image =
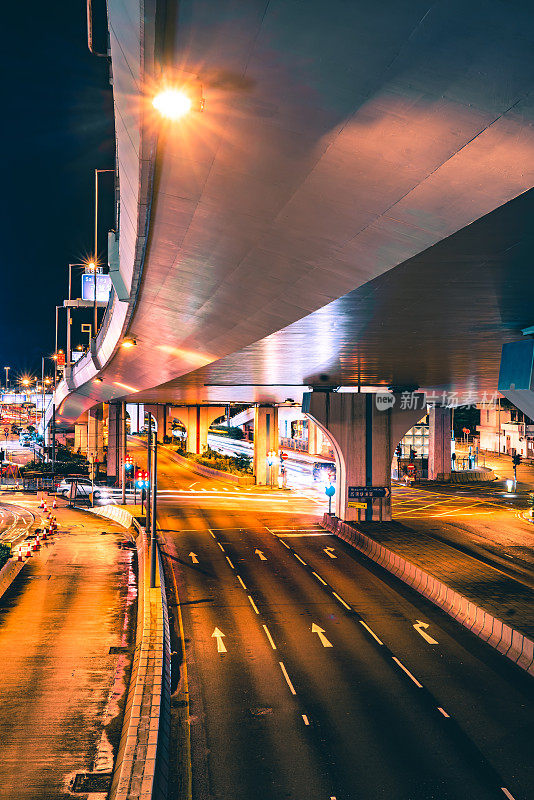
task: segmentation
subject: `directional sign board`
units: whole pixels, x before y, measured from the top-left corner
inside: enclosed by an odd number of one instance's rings
[[[374,487],[348,486],[348,496],[349,500],[366,499],[389,497],[390,493],[390,489],[387,487]]]
[[[358,508],[363,509],[367,508],[367,502],[351,501],[348,502],[348,507],[353,508]]]

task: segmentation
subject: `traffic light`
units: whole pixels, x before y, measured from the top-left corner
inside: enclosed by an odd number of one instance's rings
[[[416,452],[414,448],[412,447],[410,447],[410,460],[413,461],[416,457]]]
[[[400,443],[396,446],[395,455],[398,457],[396,458],[400,458],[402,454],[402,449]]]
[[[517,453],[515,453],[512,457],[512,462],[514,466],[519,466],[521,462],[521,455]]]
[[[145,488],[149,488],[149,478],[148,473],[147,471],[143,471],[143,476],[144,486]]]
[[[135,474],[135,478],[136,484],[139,489],[143,489],[144,487],[144,483],[142,471],[138,469]]]
[[[133,463],[132,458],[130,454],[126,454],[125,465],[125,471],[127,475],[133,473],[134,466]]]

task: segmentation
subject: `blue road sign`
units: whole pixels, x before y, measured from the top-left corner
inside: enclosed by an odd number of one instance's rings
[[[390,489],[387,487],[372,487],[350,486],[348,488],[348,499],[368,499],[389,497],[390,493]]]

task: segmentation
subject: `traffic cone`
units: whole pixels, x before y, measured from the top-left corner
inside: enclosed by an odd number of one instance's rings
[[[55,509],[57,509],[58,506],[57,505],[56,498],[54,498],[52,507]]]
[[[27,549],[25,557],[28,558],[32,556],[30,545],[28,541],[27,545]]]
[[[43,533],[42,535],[43,541],[46,541],[47,537],[47,532],[46,528],[43,528]]]
[[[44,501],[42,497],[41,500],[41,501],[39,505],[39,508],[42,509],[44,508]]]
[[[37,551],[40,547],[40,540],[39,536],[37,536],[34,541],[33,548],[31,548],[35,551]]]
[[[21,562],[23,561],[22,552],[22,546],[19,546],[18,555],[18,561]]]

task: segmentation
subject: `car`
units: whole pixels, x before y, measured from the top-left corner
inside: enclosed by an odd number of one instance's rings
[[[336,478],[336,465],[332,462],[324,462],[314,462],[312,471],[314,480],[321,480],[325,482],[335,482]]]
[[[100,496],[101,488],[93,484],[89,478],[74,478],[68,477],[63,479],[56,489],[56,494],[66,498],[71,497],[71,487],[72,483],[76,483],[76,498],[85,497],[89,498],[94,485],[94,498],[96,499]]]

